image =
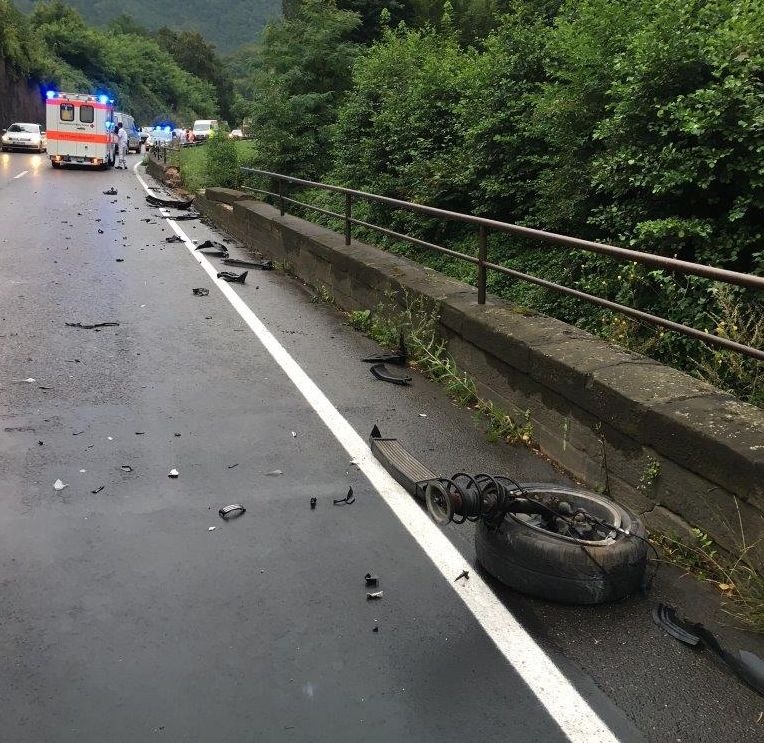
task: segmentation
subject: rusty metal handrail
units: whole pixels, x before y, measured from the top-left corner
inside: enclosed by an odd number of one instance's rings
[[[477,287],[479,304],[485,304],[488,269],[590,302],[633,318],[677,332],[713,345],[764,361],[764,350],[749,346],[609,300],[488,261],[487,252],[487,238],[489,230],[516,235],[589,252],[594,252],[622,260],[660,268],[677,273],[693,275],[720,282],[764,291],[764,277],[733,271],[572,237],[477,216],[460,213],[338,186],[242,166],[240,171],[276,180],[279,193],[253,188],[246,189],[277,199],[282,217],[287,202],[343,220],[345,224],[345,243],[350,246],[352,224],[472,263],[478,267]],[[352,218],[352,199],[369,201],[436,217],[475,225],[479,228],[477,257],[456,251],[376,225]],[[345,215],[339,214],[284,196],[284,182],[345,195]]]

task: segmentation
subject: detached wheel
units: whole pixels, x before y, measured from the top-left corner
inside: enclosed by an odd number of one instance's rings
[[[529,495],[542,501],[563,500],[575,508],[583,508],[593,516],[630,532],[633,536],[628,536],[612,531],[603,539],[589,540],[560,535],[530,523],[526,517],[508,514],[496,527],[480,520],[475,533],[475,544],[478,561],[493,576],[512,589],[550,601],[569,604],[596,604],[617,601],[636,591],[643,583],[647,560],[646,531],[640,519],[622,506],[596,494],[576,489],[543,484],[529,484],[522,487]]]

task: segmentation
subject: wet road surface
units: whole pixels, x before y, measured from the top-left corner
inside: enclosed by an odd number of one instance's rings
[[[312,303],[300,285],[282,274],[250,272],[246,286],[216,285],[219,260],[195,257],[187,245],[163,240],[176,233],[198,240],[216,236],[198,221],[173,224],[144,202],[146,191],[133,172],[53,171],[45,159],[13,154],[0,166],[0,415],[0,558],[3,591],[0,618],[2,741],[200,741],[757,740],[759,701],[709,662],[664,637],[648,620],[656,595],[598,609],[562,608],[523,598],[479,577],[468,529],[439,531],[364,458],[363,441],[374,422],[435,468],[501,471],[526,480],[562,479],[549,464],[524,448],[488,444],[467,413],[452,406],[438,389],[419,377],[405,390],[376,382],[357,360],[377,347],[348,328],[333,308]],[[223,523],[216,509],[238,501],[248,508],[244,517]],[[382,601],[367,601],[363,575],[379,575]],[[332,506],[351,485],[358,500],[351,506]],[[96,330],[67,327],[66,323],[120,323]],[[464,567],[472,571],[470,582],[452,580]],[[678,589],[664,577],[655,594]],[[193,296],[194,286],[211,289],[208,297]],[[114,184],[117,197],[101,193]]]

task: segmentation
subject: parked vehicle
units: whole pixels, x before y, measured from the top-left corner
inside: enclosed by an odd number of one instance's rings
[[[2,151],[13,150],[30,150],[40,152],[44,152],[47,144],[46,133],[39,124],[31,123],[12,123],[7,130],[2,130],[2,136],[0,136],[0,148]]]
[[[212,136],[214,136],[219,127],[219,123],[218,120],[198,120],[194,122],[193,128],[193,132],[196,140],[199,141],[205,140]]]
[[[141,132],[136,125],[133,117],[128,114],[120,112],[114,112],[114,123],[122,123],[123,128],[127,131],[128,137],[128,152],[133,151],[140,154],[142,141],[141,136]]]
[[[152,127],[142,127],[140,132],[141,142],[145,145],[152,131]]]
[[[230,139],[242,139],[244,138],[243,131],[240,129],[233,129],[228,135]]]
[[[114,115],[113,102],[105,95],[96,96],[91,94],[63,93],[48,91],[46,105],[47,150],[54,168],[58,168],[65,164],[79,164],[105,168],[115,165],[116,137],[114,133]]]

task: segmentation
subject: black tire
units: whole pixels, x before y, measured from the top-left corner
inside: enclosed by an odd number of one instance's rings
[[[574,488],[535,483],[522,486],[532,495],[543,498],[545,493],[562,497],[574,507],[581,506],[598,518],[630,532],[631,537],[618,533],[603,541],[587,541],[562,536],[528,524],[520,517],[508,514],[498,526],[494,527],[481,521],[475,531],[475,544],[478,561],[493,576],[514,590],[554,602],[570,604],[596,604],[617,601],[638,590],[643,584],[647,560],[646,531],[640,519],[625,508],[601,496]]]
[[[52,167],[56,169],[58,169],[61,167],[61,163],[57,161],[52,160],[51,163]]]

